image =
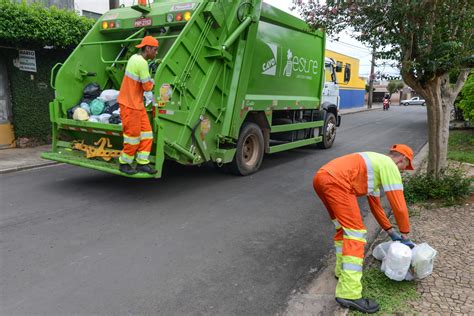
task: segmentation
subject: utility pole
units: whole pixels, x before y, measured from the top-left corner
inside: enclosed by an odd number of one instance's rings
[[[371,67],[369,79],[368,105],[368,109],[370,109],[372,108],[373,98],[373,87],[375,75],[374,73],[375,67],[375,61],[376,57],[375,50],[375,45],[373,45],[372,54]]]
[[[118,8],[119,6],[119,0],[109,0],[109,7],[110,11],[112,9]]]

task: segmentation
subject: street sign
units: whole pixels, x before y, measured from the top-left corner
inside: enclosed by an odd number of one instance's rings
[[[20,70],[32,72],[37,72],[36,63],[35,51],[31,50],[19,50],[19,66]]]

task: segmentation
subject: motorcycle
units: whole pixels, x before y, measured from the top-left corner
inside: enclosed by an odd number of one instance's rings
[[[383,102],[383,109],[384,111],[389,109],[390,104],[390,100],[388,99],[384,99]]]

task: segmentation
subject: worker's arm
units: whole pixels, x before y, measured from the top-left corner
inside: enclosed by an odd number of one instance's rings
[[[400,232],[404,238],[408,238],[406,236],[410,231],[410,227],[409,220],[408,211],[403,191],[403,186],[401,176],[399,171],[395,164],[381,168],[381,183],[384,189],[387,198],[390,204],[396,221]]]
[[[370,208],[371,211],[377,221],[382,228],[386,231],[391,230],[392,226],[386,215],[384,210],[381,204],[379,191],[377,191],[377,192],[373,194],[369,194],[367,197]]]
[[[150,91],[153,89],[154,83],[150,75],[149,71],[148,64],[144,58],[140,63],[140,66],[138,71],[139,73],[139,79],[142,85],[143,90],[146,91]]]

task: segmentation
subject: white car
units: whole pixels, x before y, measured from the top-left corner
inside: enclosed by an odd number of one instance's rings
[[[426,101],[425,100],[418,97],[413,97],[413,98],[406,100],[404,100],[400,101],[400,104],[405,106],[412,105],[420,105],[424,106],[426,105]]]

